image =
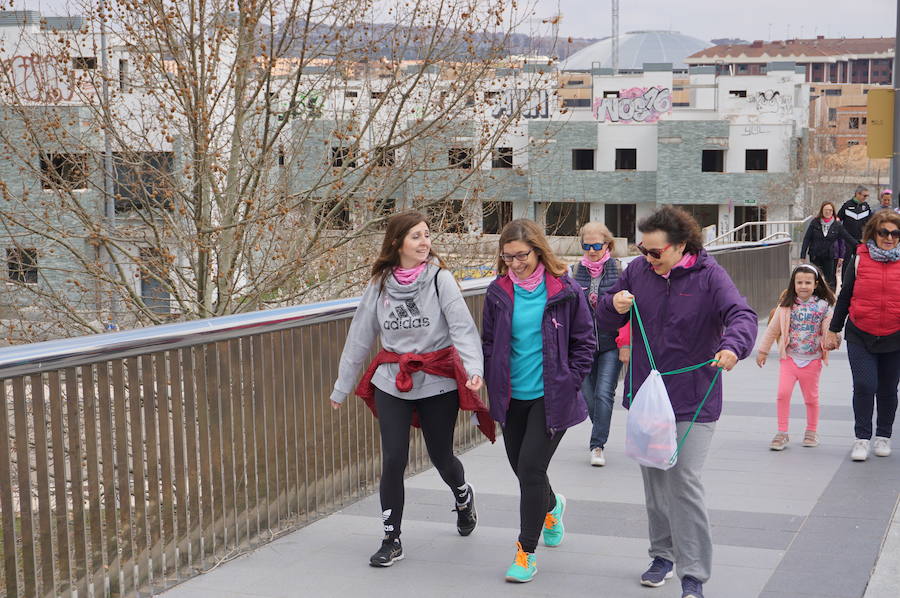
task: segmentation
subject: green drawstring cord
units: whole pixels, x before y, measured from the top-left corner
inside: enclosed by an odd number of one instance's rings
[[[629,409],[632,403],[633,395],[633,366],[634,361],[633,340],[634,322],[636,318],[647,353],[651,370],[657,370],[655,362],[637,305],[636,300],[633,300],[629,318],[629,344],[632,348],[632,354],[629,363],[629,390],[627,394]],[[721,368],[717,368],[717,372],[692,418],[687,430],[679,441],[669,463],[674,464],[681,449],[698,416],[721,374]],[[680,374],[696,370],[716,362],[714,358],[702,363],[677,369],[667,372],[660,372],[661,376]]]

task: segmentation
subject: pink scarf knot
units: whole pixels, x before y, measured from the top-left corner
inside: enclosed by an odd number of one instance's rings
[[[424,261],[414,268],[406,269],[399,267],[395,267],[393,270],[393,277],[402,285],[407,285],[413,283],[424,270],[427,266],[427,261]]]
[[[692,254],[686,253],[676,265],[672,269],[673,270],[676,268],[684,268],[686,269],[692,267],[696,262],[698,257],[697,254]],[[671,269],[669,273],[661,275],[665,278],[668,279],[671,273]]]
[[[583,256],[580,263],[588,270],[592,278],[597,278],[602,274],[605,263],[611,258],[609,251],[606,251],[603,256],[596,262],[589,260],[587,256]]]
[[[544,279],[545,268],[542,262],[539,262],[533,273],[524,280],[518,278],[510,268],[508,271],[508,276],[513,284],[517,285],[529,292],[533,292],[540,284]]]

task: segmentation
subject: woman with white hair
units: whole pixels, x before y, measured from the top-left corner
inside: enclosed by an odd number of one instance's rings
[[[615,392],[622,363],[615,334],[596,330],[598,346],[593,358],[592,368],[582,385],[582,393],[587,403],[592,429],[589,446],[590,452],[590,464],[595,467],[604,466],[607,462],[603,451],[609,435]],[[580,230],[581,246],[584,252],[582,259],[571,267],[571,275],[583,291],[592,311],[596,309],[598,298],[614,285],[621,272],[618,262],[612,255],[615,243],[613,236],[604,224],[597,222],[588,222]],[[628,351],[626,339],[621,348],[623,353]]]

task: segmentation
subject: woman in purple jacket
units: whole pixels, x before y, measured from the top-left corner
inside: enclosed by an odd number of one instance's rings
[[[581,384],[591,368],[596,344],[592,315],[580,287],[566,274],[567,268],[553,253],[543,233],[533,221],[520,219],[509,223],[501,231],[497,266],[498,276],[487,289],[483,311],[483,349],[491,415],[503,428],[503,436],[508,458],[520,485],[520,529],[515,560],[506,573],[507,582],[529,582],[536,572],[535,552],[542,525],[545,546],[558,546],[565,535],[562,519],[566,498],[552,490],[547,473],[549,463],[566,429],[583,421],[587,415],[586,405],[580,391]]]
[[[694,218],[681,209],[664,207],[638,224],[644,238],[638,247],[647,259],[633,261],[608,293],[601,298],[597,309],[598,329],[615,331],[627,321],[632,302],[637,302],[658,370],[665,372],[715,359],[711,367],[663,378],[675,413],[679,440],[689,428],[690,422],[714,376],[716,366],[727,371],[752,351],[758,329],[757,317],[721,266],[702,249],[700,229]],[[667,471],[641,466],[649,524],[650,554],[654,561],[640,579],[643,585],[657,587],[673,576],[673,563],[677,561],[683,598],[703,598],[702,585],[711,576],[712,542],[700,474],[722,406],[722,386],[719,378],[678,454],[677,464]],[[632,351],[634,394],[651,370],[644,343],[634,339]],[[626,398],[630,389],[626,381]]]

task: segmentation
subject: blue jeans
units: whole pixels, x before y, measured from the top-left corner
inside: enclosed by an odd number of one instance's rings
[[[877,410],[875,435],[890,438],[898,405],[898,378],[900,378],[900,351],[885,353],[870,353],[863,345],[847,341],[847,347],[853,382],[853,408],[855,419],[855,438],[868,439],[872,438],[872,425],[873,411]]]
[[[592,422],[592,430],[589,448],[605,447],[609,433],[615,393],[622,364],[618,358],[618,349],[611,350],[597,353],[591,370],[582,385],[582,392],[588,407],[589,415]]]

